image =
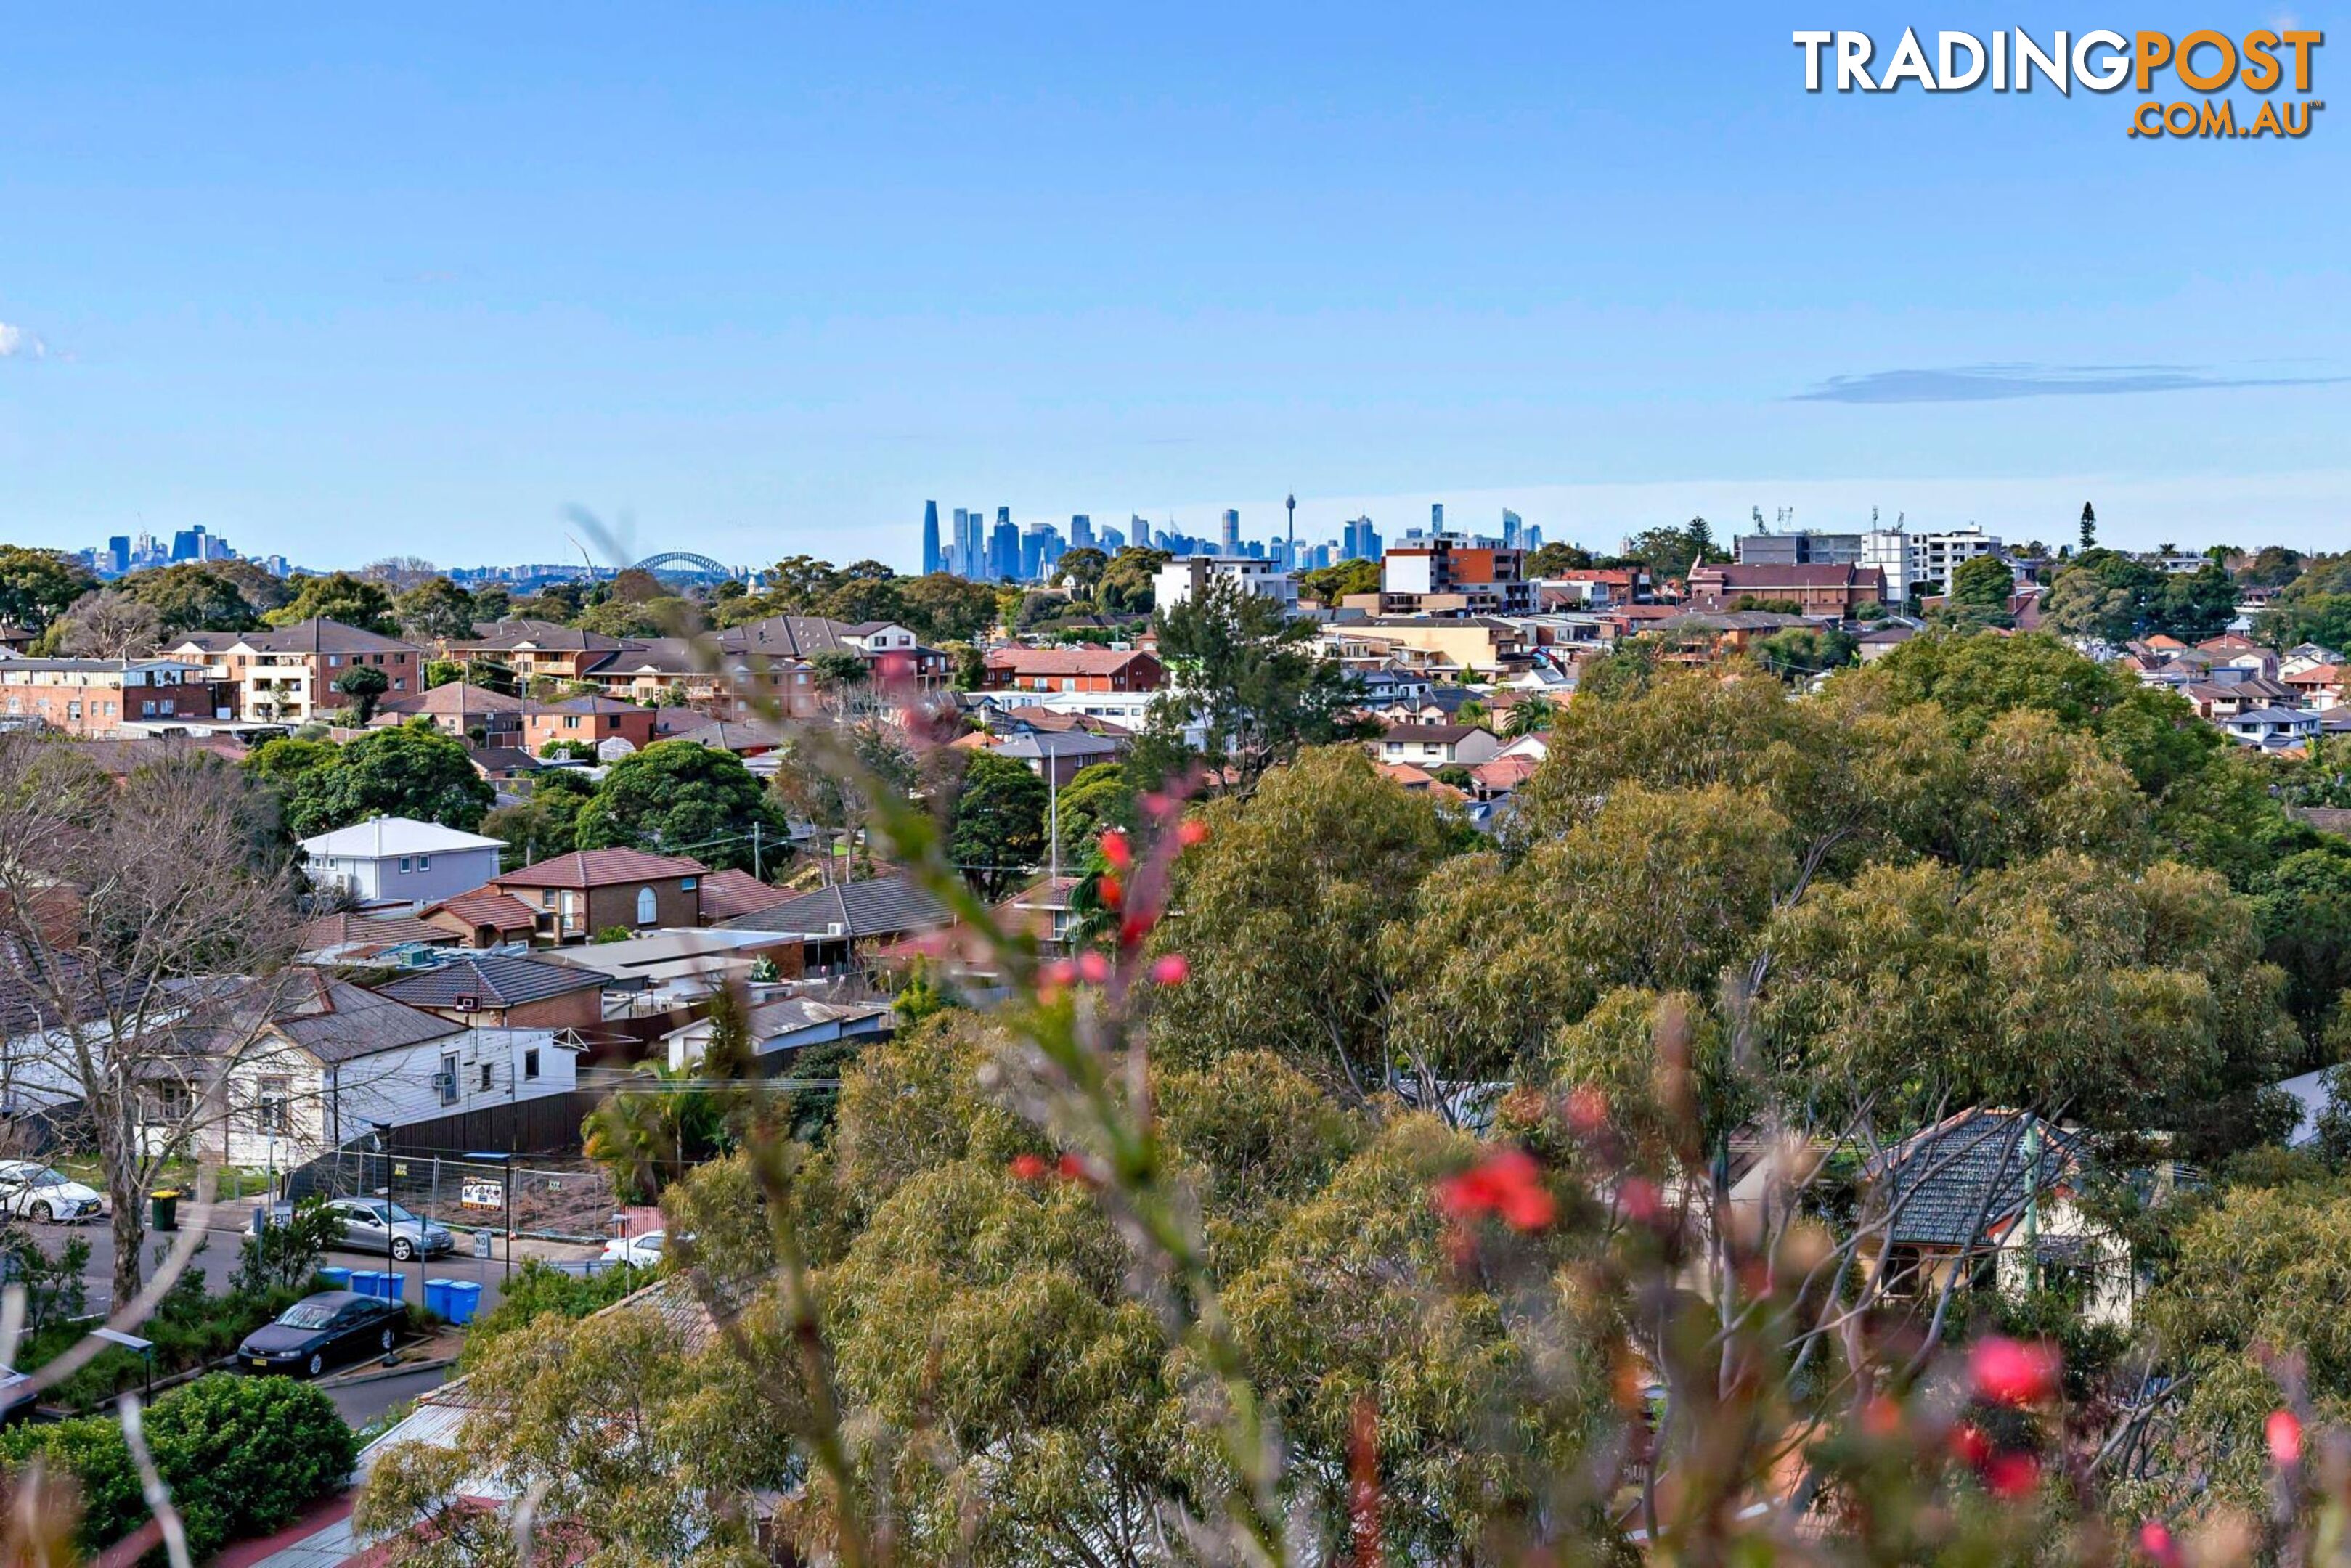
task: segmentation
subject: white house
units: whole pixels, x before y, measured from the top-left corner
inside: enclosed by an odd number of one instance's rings
[[[2220,719],[2220,727],[2238,743],[2273,751],[2300,745],[2316,737],[2322,726],[2318,714],[2278,707],[2255,707]]]
[[[1240,556],[1194,555],[1173,559],[1159,569],[1154,579],[1155,604],[1164,610],[1204,591],[1208,581],[1221,578],[1247,592],[1272,599],[1293,611],[1297,601],[1297,585],[1291,575],[1271,559]]]
[[[363,1137],[380,1127],[396,1128],[570,1092],[576,1085],[576,1045],[550,1029],[471,1029],[312,970],[289,988],[271,988],[266,1021],[241,1016],[232,1005],[214,1019],[192,1018],[186,1031],[191,1080],[198,1081],[210,1041],[225,1041],[219,1114],[199,1119],[193,1138],[204,1155],[238,1165],[285,1168]],[[186,1126],[185,1115],[166,1113],[147,1135]],[[155,1087],[163,1097],[203,1091],[168,1082]]]
[[[893,1009],[887,1002],[834,1003],[794,996],[750,1008],[747,1018],[754,1055],[763,1071],[777,1071],[786,1058],[806,1046],[847,1039],[871,1039],[886,1035],[893,1027]],[[701,1060],[708,1046],[713,1026],[705,1018],[685,1025],[664,1036],[671,1068],[677,1071]]]
[[[481,886],[497,875],[503,841],[405,818],[385,816],[301,841],[311,880],[319,886],[344,886],[363,903],[402,903],[421,907]]]
[[[1390,764],[1409,764],[1426,768],[1451,765],[1472,766],[1490,759],[1501,750],[1501,742],[1492,733],[1478,726],[1459,724],[1444,725],[1411,724],[1392,726],[1372,745],[1376,759]]]

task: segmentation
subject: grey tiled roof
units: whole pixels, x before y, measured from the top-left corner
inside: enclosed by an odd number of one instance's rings
[[[890,936],[947,924],[949,912],[927,892],[902,876],[893,875],[822,888],[771,908],[726,920],[722,928],[789,933],[821,939],[838,924],[849,936]]]
[[[463,958],[402,977],[377,988],[380,994],[417,1008],[454,1009],[464,997],[476,998],[484,1010],[507,1008],[603,985],[604,976],[547,961],[516,956],[489,955]]]
[[[2033,1187],[2043,1194],[2074,1179],[2090,1156],[2085,1138],[2023,1112],[1970,1110],[1958,1113],[1897,1145],[1866,1173],[1880,1186],[1880,1196],[1892,1213],[1892,1239],[1898,1244],[1959,1247],[1980,1245],[2025,1207],[2030,1168]],[[2039,1134],[2038,1158],[2034,1161],[2031,1133]]]

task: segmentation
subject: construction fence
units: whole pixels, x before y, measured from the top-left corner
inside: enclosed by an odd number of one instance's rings
[[[308,1197],[379,1196],[388,1189],[393,1200],[413,1213],[448,1228],[496,1231],[510,1224],[520,1237],[590,1243],[611,1237],[619,1203],[610,1173],[590,1162],[502,1162],[468,1158],[465,1153],[377,1152],[344,1148],[319,1157],[288,1175],[285,1196],[296,1203]]]

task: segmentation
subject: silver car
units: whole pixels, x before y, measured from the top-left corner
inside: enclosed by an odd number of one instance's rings
[[[329,1201],[329,1210],[341,1222],[343,1244],[347,1249],[404,1261],[447,1253],[455,1249],[453,1233],[381,1197],[339,1197]]]

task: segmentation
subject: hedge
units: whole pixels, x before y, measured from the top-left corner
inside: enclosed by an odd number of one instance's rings
[[[356,1438],[325,1394],[314,1386],[286,1378],[214,1374],[164,1395],[146,1415],[145,1428],[154,1459],[185,1525],[192,1554],[200,1561],[231,1542],[282,1529],[312,1501],[344,1486],[356,1458]],[[89,1416],[49,1425],[21,1426],[0,1434],[0,1458],[13,1474],[37,1456],[74,1475],[79,1487],[83,1512],[76,1540],[92,1556],[144,1524],[149,1514],[120,1424],[113,1416]]]

